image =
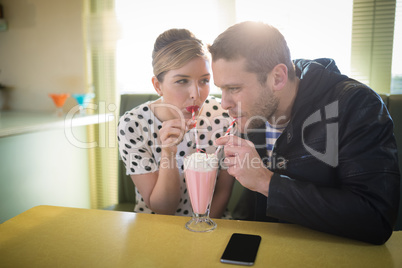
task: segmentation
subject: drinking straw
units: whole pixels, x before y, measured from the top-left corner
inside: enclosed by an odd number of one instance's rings
[[[229,135],[230,132],[236,122],[236,119],[234,119],[229,126],[225,134],[223,135],[225,136]],[[223,146],[224,145],[219,145],[221,146],[218,146],[215,152],[215,155],[217,155]]]
[[[195,109],[193,106],[192,111],[192,118],[194,122],[193,129],[194,127],[195,139],[196,147],[196,151],[198,152],[202,151],[198,148],[198,136],[196,126],[197,124],[195,120]]]

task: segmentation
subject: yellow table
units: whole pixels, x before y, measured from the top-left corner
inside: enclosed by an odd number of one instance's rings
[[[255,267],[392,267],[402,267],[402,232],[395,232],[385,245],[377,246],[330,235],[304,228],[298,225],[227,220],[216,220],[218,228],[211,233],[196,233],[188,231],[184,226],[190,217],[168,216],[109,211],[47,206],[37,206],[7,221],[0,225],[0,267],[204,267],[237,267],[231,264],[220,264],[220,257],[232,233],[237,232],[262,235],[262,239],[256,261]]]

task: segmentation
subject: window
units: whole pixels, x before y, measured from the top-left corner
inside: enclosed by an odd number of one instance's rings
[[[395,9],[395,0],[354,0],[353,10],[352,43],[351,76],[354,78],[368,85],[379,93],[389,93],[391,86],[391,72],[392,62]]]
[[[314,0],[304,0],[306,1],[292,0],[279,1],[273,0],[260,0],[256,1],[244,0],[236,0],[236,9],[237,21],[254,20],[266,22],[278,28],[284,36],[287,41],[293,59],[301,58],[312,59],[325,57],[334,59],[338,66],[341,72],[348,75],[350,70],[350,53],[352,13],[353,0],[339,0],[335,1],[327,0],[318,1]]]
[[[396,94],[402,94],[402,37],[402,0],[398,0],[396,4],[395,20],[394,39],[393,46],[392,69],[391,92],[391,93]]]
[[[354,50],[352,45],[359,44],[352,38],[354,3],[382,5],[386,2],[395,2],[395,0],[324,0],[320,1],[312,0],[286,0],[282,1],[270,0],[213,0],[195,1],[177,0],[173,1],[155,0],[143,1],[121,0],[115,0],[117,17],[121,24],[122,32],[122,37],[117,44],[116,66],[117,70],[117,84],[119,92],[142,93],[154,93],[151,81],[152,76],[151,55],[154,41],[160,33],[171,28],[187,28],[206,43],[210,43],[223,31],[235,23],[247,20],[263,21],[277,27],[284,35],[288,43],[293,59],[300,58],[313,59],[322,57],[333,58],[336,62],[341,72],[369,85],[378,92],[387,93],[392,88],[392,92],[402,92],[402,51],[401,0],[398,0],[395,27],[395,37],[388,48],[383,50],[389,53],[386,65],[390,66],[392,57],[392,87],[389,81],[391,74],[391,67],[373,69],[371,65],[372,56],[362,56],[356,60],[356,52],[362,51],[361,47]],[[371,80],[370,75],[376,75],[381,78],[385,77],[386,83],[376,87]],[[393,9],[383,16],[393,22]],[[220,91],[212,86],[210,92],[215,93]],[[367,76],[361,75],[361,71],[367,70]],[[361,65],[354,66],[351,62],[357,62]]]
[[[154,41],[160,33],[170,28],[187,28],[206,43],[212,43],[215,38],[228,27],[237,22],[248,20],[258,20],[270,23],[281,30],[288,42],[293,58],[308,58],[333,57],[342,71],[348,75],[350,58],[350,43],[352,0],[328,1],[316,1],[312,0],[304,1],[293,0],[289,1],[262,0],[258,1],[242,0],[229,0],[225,1],[207,0],[201,2],[184,0],[172,1],[155,0],[147,1],[116,0],[116,12],[122,28],[122,36],[117,45],[117,79],[119,92],[144,93],[154,92],[151,82],[152,73],[151,56]],[[218,92],[217,88],[211,87],[211,92]],[[342,13],[342,21],[338,20]]]
[[[234,23],[234,8],[231,4],[232,0],[227,1],[205,0],[201,2],[197,1],[177,0],[173,1],[155,0],[142,1],[122,0],[116,0],[116,11],[118,20],[120,21],[122,38],[117,42],[117,80],[119,92],[142,93],[151,93],[155,92],[151,82],[153,74],[152,69],[152,51],[155,40],[162,32],[171,28],[186,28],[192,32],[205,43],[212,43],[215,37],[221,32]]]

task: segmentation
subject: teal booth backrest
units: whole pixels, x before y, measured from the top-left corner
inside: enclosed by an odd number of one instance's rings
[[[398,147],[399,168],[402,173],[402,94],[392,94],[388,96],[388,108],[394,123],[394,133]],[[400,187],[401,198],[399,208],[399,212],[396,226],[395,230],[402,230],[402,181]]]
[[[402,94],[390,95],[381,94],[381,97],[388,108],[394,123],[394,132],[398,146],[399,167],[402,172]],[[127,176],[123,162],[119,158],[119,176],[118,183],[119,187],[118,190],[119,204],[131,204],[130,209],[132,211],[133,204],[135,203],[135,196],[134,185],[129,176]],[[139,105],[148,101],[157,99],[159,96],[155,94],[121,94],[120,112],[120,116],[126,112]],[[402,198],[400,199],[399,214],[395,230],[402,230]],[[399,190],[402,194],[402,183]],[[125,206],[120,206],[124,209]]]

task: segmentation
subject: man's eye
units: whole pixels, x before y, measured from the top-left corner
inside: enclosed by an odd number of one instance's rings
[[[231,91],[236,91],[240,89],[240,87],[229,87],[228,90]]]

